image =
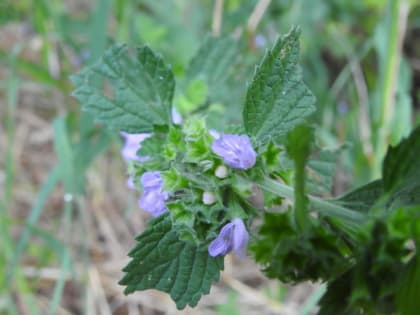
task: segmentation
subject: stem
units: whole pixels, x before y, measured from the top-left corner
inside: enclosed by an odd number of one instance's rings
[[[366,220],[366,216],[363,214],[349,209],[326,200],[324,200],[315,196],[307,195],[309,202],[309,206],[316,209],[320,213],[324,215],[334,217],[346,221],[350,223],[360,224]],[[257,184],[264,190],[285,198],[292,200],[294,200],[295,196],[294,190],[290,187],[272,179],[266,177],[262,182]]]
[[[250,16],[247,24],[247,28],[249,33],[254,34],[262,18],[271,2],[271,0],[259,0]]]
[[[212,30],[212,35],[215,37],[219,37],[221,33],[222,22],[223,12],[224,0],[215,0],[214,8],[213,11]]]
[[[382,83],[380,89],[381,93],[378,104],[379,112],[378,120],[375,124],[377,128],[375,152],[375,160],[373,173],[373,177],[379,177],[381,173],[381,165],[387,149],[388,141],[392,126],[391,125],[394,112],[395,93],[398,83],[398,78],[402,46],[406,25],[409,9],[408,1],[390,0],[390,18],[388,32],[389,35],[386,49],[387,53],[385,60],[385,65]]]
[[[294,192],[295,190],[294,199],[294,213],[295,223],[297,227],[300,231],[305,231],[308,225],[308,220],[307,203],[308,199],[305,194],[305,159],[299,159],[295,161],[295,169]]]

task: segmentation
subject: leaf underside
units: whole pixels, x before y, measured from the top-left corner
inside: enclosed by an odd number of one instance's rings
[[[135,58],[131,57],[126,45],[118,45],[107,50],[99,62],[90,67],[86,68],[71,78],[76,87],[72,95],[81,102],[83,109],[92,113],[96,119],[111,128],[132,133],[152,132],[155,125],[171,125],[171,108],[175,85],[175,81],[172,71],[164,62],[161,56],[156,54],[147,46],[137,49]],[[104,81],[106,86],[99,84]]]
[[[133,258],[123,270],[126,274],[119,283],[126,286],[125,293],[128,294],[138,290],[155,289],[169,293],[179,309],[183,309],[187,304],[193,307],[197,304],[203,294],[209,293],[212,281],[218,281],[220,272],[223,268],[223,257],[211,257],[208,253],[206,248],[199,248],[194,244],[180,240],[177,233],[173,230],[170,216],[166,214],[151,221],[150,226],[145,232],[136,238],[137,244],[128,255]]]
[[[298,124],[303,122],[305,118],[315,111],[315,97],[302,80],[302,76],[297,64],[299,52],[299,29],[293,28],[290,33],[283,38],[279,38],[272,49],[266,53],[261,63],[257,68],[253,79],[248,89],[243,113],[243,117],[245,128],[248,134],[255,137],[259,143],[266,143],[271,138],[285,134],[292,129]]]

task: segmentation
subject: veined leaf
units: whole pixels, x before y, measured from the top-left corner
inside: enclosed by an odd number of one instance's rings
[[[157,55],[147,46],[137,49],[136,58],[131,57],[125,45],[119,45],[109,49],[98,63],[83,70],[71,78],[76,87],[73,94],[82,104],[84,109],[92,113],[97,120],[113,128],[130,133],[152,132],[155,125],[171,125],[171,109],[175,83],[172,71],[164,62],[161,56]],[[104,78],[111,88],[111,92],[98,86],[97,81]]]
[[[283,38],[279,38],[272,49],[266,53],[261,63],[257,68],[253,79],[248,89],[243,114],[244,125],[248,134],[255,137],[259,143],[266,143],[270,138],[278,136],[286,133],[300,123],[315,110],[315,98],[312,93],[303,82],[301,73],[297,65],[299,52],[299,29],[293,28],[290,33]]]
[[[350,209],[363,212],[367,212],[379,199],[384,193],[383,184],[382,180],[376,180],[372,182],[358,188],[332,201]]]
[[[403,140],[396,146],[388,149],[383,165],[383,174],[384,190],[388,192],[396,188],[400,189],[403,186],[413,186],[413,183],[416,183],[416,186],[420,186],[420,158],[419,160],[420,152],[420,127],[417,127],[410,135],[409,137]]]
[[[132,259],[130,263],[122,270],[127,273],[119,283],[126,286],[125,293],[128,294],[137,290],[156,289],[169,293],[171,297],[176,303],[178,309],[183,309],[186,305],[195,306],[203,294],[208,294],[212,281],[218,281],[219,277],[219,273],[223,268],[223,257],[211,257],[208,253],[206,248],[200,248],[194,244],[180,240],[176,231],[172,229],[171,217],[167,214],[152,220],[149,227],[144,233],[137,237],[137,244],[129,254]]]

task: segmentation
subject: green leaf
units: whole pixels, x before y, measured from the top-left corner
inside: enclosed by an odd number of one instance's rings
[[[352,272],[346,272],[329,283],[325,294],[320,301],[319,307],[320,305],[319,315],[335,315],[339,314],[346,315],[358,315],[362,314],[358,311],[350,308],[348,306],[351,294]]]
[[[248,134],[256,137],[260,143],[265,143],[271,138],[281,135],[286,133],[300,123],[315,110],[315,98],[312,93],[303,82],[301,73],[297,65],[299,52],[299,30],[294,28],[283,38],[279,38],[272,49],[266,53],[261,63],[257,68],[253,79],[248,89],[243,113],[243,117],[245,128]]]
[[[384,193],[382,180],[376,180],[368,184],[358,188],[332,201],[350,209],[362,212],[367,212],[379,199]]]
[[[411,260],[407,268],[404,272],[403,280],[397,292],[397,303],[399,311],[401,315],[414,315],[418,314],[418,299],[420,296],[420,259],[416,254]]]
[[[136,152],[137,156],[141,157],[145,157],[156,158],[161,157],[162,151],[162,142],[165,140],[160,137],[156,135],[153,136],[145,139],[141,142],[141,146],[139,150]]]
[[[219,91],[223,88],[230,73],[230,70],[237,57],[237,45],[231,38],[216,38],[208,36],[191,61],[186,72],[187,81],[192,83],[197,80],[203,80],[206,84],[209,90],[210,97],[214,100],[218,100]],[[201,91],[204,88],[200,88]]]
[[[208,253],[206,248],[199,248],[194,244],[180,240],[177,232],[173,229],[170,217],[167,213],[151,221],[148,229],[142,234],[136,238],[137,244],[129,254],[132,259],[130,262],[123,270],[127,273],[119,283],[126,286],[125,293],[128,294],[137,290],[156,289],[169,293],[171,297],[176,303],[178,309],[183,309],[186,305],[195,306],[203,294],[208,294],[212,281],[218,281],[219,277],[219,273],[223,268],[223,257],[211,257]]]
[[[83,109],[92,113],[97,120],[112,128],[130,133],[153,132],[154,126],[171,124],[171,109],[175,83],[172,71],[164,62],[161,56],[156,54],[147,46],[137,49],[136,58],[131,57],[125,45],[118,45],[107,50],[101,60],[94,65],[83,70],[71,78],[76,87],[73,94],[83,105]],[[112,87],[109,89],[98,88],[97,82],[101,79],[106,79],[106,87]]]
[[[420,186],[420,158],[419,160],[420,152],[420,127],[417,127],[410,135],[409,137],[403,140],[395,147],[389,147],[383,165],[383,176],[384,190],[388,192],[394,189],[397,189],[403,186],[415,184],[415,186]]]
[[[290,213],[286,212],[284,213],[266,213],[263,218],[263,223],[259,231],[257,240],[252,243],[251,249],[255,256],[256,261],[265,267],[264,271],[268,277],[279,279],[284,282],[291,283],[307,280],[311,280],[316,281],[320,279],[327,280],[343,272],[348,267],[349,262],[345,256],[347,250],[342,240],[332,231],[326,225],[322,225],[314,220],[308,219],[310,227],[306,231],[302,232],[295,230]]]
[[[309,159],[307,167],[308,173],[308,178],[307,183],[308,191],[314,193],[327,193],[331,192],[335,171],[336,166],[339,155],[341,151],[341,148],[334,150],[321,150],[316,158]]]

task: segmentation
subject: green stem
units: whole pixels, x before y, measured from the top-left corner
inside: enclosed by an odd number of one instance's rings
[[[295,166],[294,195],[294,213],[295,223],[297,227],[300,231],[305,231],[308,225],[308,221],[307,204],[308,199],[305,194],[305,159],[295,161]]]
[[[309,202],[309,207],[316,209],[320,213],[324,215],[332,217],[346,221],[350,223],[357,224],[363,223],[366,219],[366,215],[349,209],[326,200],[324,200],[315,196],[307,195]],[[257,184],[264,190],[288,199],[293,200],[295,199],[295,192],[291,187],[269,178],[266,178],[261,182]]]
[[[378,104],[379,114],[378,120],[375,122],[376,130],[375,160],[373,174],[374,178],[380,177],[382,161],[385,155],[392,126],[391,125],[394,112],[395,92],[398,85],[398,80],[399,68],[401,57],[401,52],[402,40],[404,35],[408,13],[408,2],[399,0],[390,0],[390,15],[389,26],[387,30],[388,38],[386,50],[387,54],[385,58],[385,65],[383,73],[383,79],[379,91],[381,91]]]

